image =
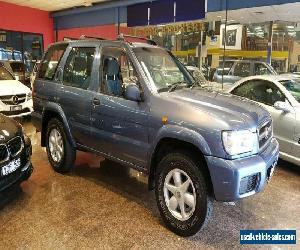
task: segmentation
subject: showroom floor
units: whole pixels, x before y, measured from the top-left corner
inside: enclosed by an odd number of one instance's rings
[[[32,177],[26,182],[22,184],[21,189],[11,192],[9,200],[1,201],[0,216],[0,249],[31,248],[55,249],[60,248],[91,248],[174,249],[184,248],[189,249],[227,249],[240,248],[239,241],[239,229],[297,229],[300,234],[300,169],[285,162],[281,162],[271,182],[263,193],[234,204],[228,204],[215,202],[213,216],[209,224],[205,230],[190,238],[179,238],[164,227],[155,203],[154,193],[147,190],[146,177],[137,172],[86,153],[78,153],[75,170],[70,174],[64,176],[54,172],[49,165],[45,151],[39,145],[39,136],[30,123],[26,121],[25,128],[27,133],[31,136],[33,145],[33,156],[32,161],[35,168]],[[262,247],[264,249],[288,249],[284,246]],[[243,249],[252,249],[255,247],[247,246]]]

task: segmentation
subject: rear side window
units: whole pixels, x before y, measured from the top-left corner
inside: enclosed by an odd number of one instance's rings
[[[95,47],[74,47],[69,54],[64,70],[63,81],[64,85],[83,89],[87,89],[89,87],[91,79],[92,68],[95,55]]]
[[[57,44],[59,45],[55,45],[49,48],[41,64],[39,75],[39,78],[50,80],[52,80],[54,76],[59,63],[63,55],[66,48],[67,48],[68,44]]]

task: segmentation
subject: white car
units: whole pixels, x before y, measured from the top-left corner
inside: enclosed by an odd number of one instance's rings
[[[268,110],[273,118],[274,134],[278,141],[280,146],[280,157],[285,160],[291,162],[300,166],[300,80],[278,75],[274,76],[256,76],[244,78],[236,83],[232,87],[228,92],[235,95],[250,99],[260,104]],[[264,136],[263,134],[259,136]]]
[[[10,117],[21,117],[30,115],[32,113],[33,109],[32,93],[30,89],[20,82],[16,80],[10,72],[5,68],[3,64],[0,64],[0,113]]]

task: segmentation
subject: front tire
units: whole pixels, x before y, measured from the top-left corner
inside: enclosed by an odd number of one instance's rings
[[[155,189],[157,204],[163,220],[167,227],[173,232],[180,236],[188,237],[196,234],[199,230],[205,226],[212,212],[212,203],[207,192],[207,186],[198,161],[191,155],[187,152],[181,151],[166,154],[158,164],[158,172],[156,176],[156,185]]]
[[[50,120],[47,127],[46,138],[46,148],[49,162],[55,171],[60,173],[64,173],[69,172],[73,168],[76,157],[76,150],[69,141],[64,130],[64,127],[62,122],[56,118]]]

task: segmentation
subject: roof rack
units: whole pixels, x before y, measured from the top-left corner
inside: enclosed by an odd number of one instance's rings
[[[97,37],[91,36],[81,35],[79,39],[80,40],[84,40],[88,39],[95,40],[102,40],[100,41],[104,40],[108,40],[106,39],[101,37]]]
[[[142,40],[147,42],[148,44],[157,46],[157,43],[154,41],[150,39],[144,37],[136,36],[121,34],[119,34],[117,39],[123,41],[125,41],[125,38],[132,38]]]

